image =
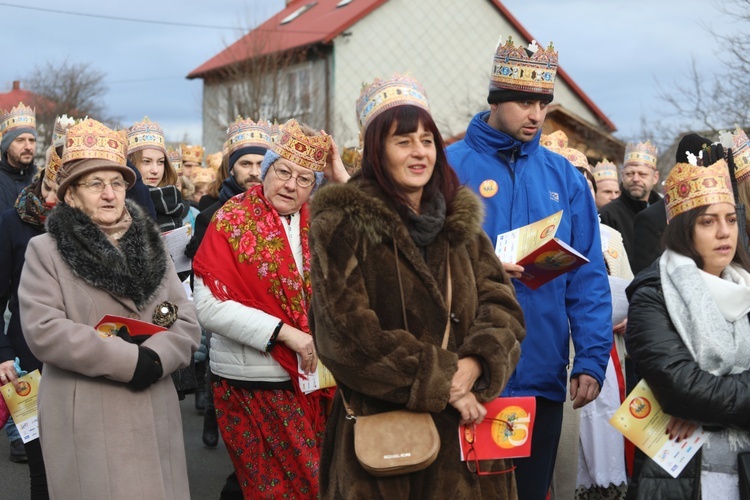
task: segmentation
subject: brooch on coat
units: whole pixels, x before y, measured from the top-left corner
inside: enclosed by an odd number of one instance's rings
[[[164,301],[156,306],[152,319],[153,324],[166,328],[171,327],[177,319],[178,306],[168,301]]]

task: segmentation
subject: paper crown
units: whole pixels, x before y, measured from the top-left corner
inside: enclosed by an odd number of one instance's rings
[[[86,119],[74,125],[67,130],[64,151],[62,157],[62,163],[64,164],[70,161],[84,159],[105,159],[122,166],[126,166],[127,140],[127,135],[124,130],[114,131],[94,119]]]
[[[569,147],[567,135],[561,130],[558,130],[548,135],[542,135],[540,139],[540,144],[551,151],[561,155],[570,161],[570,163],[577,167],[581,167],[590,170],[590,166],[587,158],[584,153],[574,148]]]
[[[291,119],[281,126],[280,136],[278,140],[273,146],[273,150],[280,156],[299,166],[310,169],[314,171],[323,171],[325,167],[328,153],[331,146],[331,137],[328,135],[308,136],[304,133],[295,119]]]
[[[53,132],[52,142],[54,147],[64,146],[65,143],[66,131],[72,126],[76,123],[76,120],[65,114],[56,118],[54,127]]]
[[[720,141],[725,148],[731,148],[735,166],[735,175],[737,182],[741,182],[750,177],[750,140],[744,130],[737,126],[734,133],[725,132],[725,131],[720,132]]]
[[[723,159],[707,167],[699,167],[684,163],[679,163],[675,165],[669,174],[665,182],[665,194],[664,198],[668,221],[680,214],[699,207],[716,203],[726,202],[734,205],[735,201],[728,170],[727,164]]]
[[[593,174],[595,181],[614,180],[615,182],[619,182],[618,175],[618,167],[614,164],[605,158],[596,164],[593,169]]]
[[[250,119],[244,119],[239,115],[235,121],[231,123],[227,130],[227,140],[228,146],[227,150],[224,154],[230,155],[240,149],[248,147],[259,147],[269,149],[272,147],[270,124],[264,120],[259,120],[257,123]]]
[[[141,150],[151,148],[160,150],[166,155],[166,149],[163,131],[157,122],[150,121],[148,117],[144,117],[143,121],[135,123],[127,132],[128,146],[128,154]]]
[[[656,170],[657,160],[657,147],[648,140],[643,143],[628,143],[626,146],[623,167],[624,168],[628,166],[646,166],[655,170]]]
[[[205,183],[209,184],[214,182],[216,178],[216,171],[211,168],[205,168],[201,167],[199,168],[194,168],[191,172],[191,179],[194,184],[199,183]]]
[[[170,149],[167,153],[167,157],[169,162],[178,174],[182,174],[182,155],[179,147],[176,149]]]
[[[222,152],[215,152],[217,153],[210,154],[206,156],[206,168],[216,171],[220,169],[222,162],[224,156]]]
[[[0,119],[0,135],[4,135],[12,130],[20,128],[25,128],[36,129],[36,125],[35,110],[28,106],[26,106],[21,102],[9,111],[4,111]]]
[[[202,165],[205,150],[202,146],[198,145],[188,145],[185,144],[181,145],[182,157],[182,162],[195,162]]]
[[[57,175],[60,168],[62,164],[62,159],[58,155],[54,147],[52,147],[49,161],[45,169],[45,176],[46,180],[50,183],[57,183]]]
[[[489,89],[494,90],[503,89],[542,94],[553,94],[558,62],[558,55],[551,42],[546,49],[541,49],[534,39],[527,49],[522,46],[516,46],[509,35],[505,44],[498,43],[494,57]]]
[[[403,105],[411,105],[419,107],[429,112],[429,105],[425,90],[419,82],[407,75],[394,74],[391,78],[384,80],[377,78],[369,85],[364,84],[356,104],[356,111],[360,130],[364,131],[374,119],[388,109]]]

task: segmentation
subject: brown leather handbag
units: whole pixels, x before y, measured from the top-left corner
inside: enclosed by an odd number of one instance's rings
[[[347,419],[355,422],[354,433],[354,449],[356,457],[363,468],[373,476],[384,477],[405,474],[428,468],[436,459],[440,449],[440,438],[431,413],[406,410],[396,410],[368,416],[355,416],[342,394],[342,398],[347,414]],[[442,343],[443,350],[447,347],[450,331],[450,314],[452,295],[452,287],[449,258],[447,260],[447,283],[446,302],[449,314]],[[400,288],[405,327],[408,331],[400,271],[397,263],[397,274]]]

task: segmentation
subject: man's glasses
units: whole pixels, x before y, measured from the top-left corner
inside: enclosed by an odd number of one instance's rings
[[[79,183],[76,185],[86,187],[90,192],[95,193],[101,193],[105,190],[108,185],[116,192],[122,192],[127,189],[129,184],[123,179],[116,179],[108,183],[106,183],[100,180],[93,180],[83,183]]]
[[[469,471],[478,475],[481,476],[497,475],[511,472],[517,467],[513,466],[508,469],[497,471],[482,471],[480,468],[480,462],[477,456],[474,446],[476,439],[476,424],[464,425],[464,438],[469,443],[470,447],[466,457],[466,464]],[[514,427],[512,423],[508,421],[500,419],[490,419],[490,420],[504,424],[506,431],[511,433],[514,431]]]
[[[287,181],[293,177],[292,172],[282,167],[277,167],[274,163],[273,169],[277,178],[283,181]],[[302,188],[306,188],[311,186],[315,181],[314,177],[301,176],[297,175],[299,176],[294,177],[297,185]]]

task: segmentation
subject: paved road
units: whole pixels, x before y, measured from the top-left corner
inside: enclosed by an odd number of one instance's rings
[[[206,448],[202,442],[203,416],[194,409],[194,396],[189,394],[181,404],[184,434],[191,494],[193,500],[211,500],[218,499],[226,478],[232,470],[232,466],[223,443],[221,439],[216,449]],[[29,489],[28,468],[27,464],[17,464],[10,461],[7,440],[3,432],[0,436],[0,500],[21,500],[29,498]]]

